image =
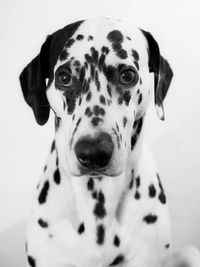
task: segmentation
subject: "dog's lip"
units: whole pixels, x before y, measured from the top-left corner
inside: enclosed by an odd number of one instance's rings
[[[100,176],[109,177],[118,177],[123,172],[119,172],[119,173],[114,171],[113,173],[113,171],[109,171],[109,168],[107,168],[96,170],[89,170],[85,168],[78,169],[80,170],[80,175],[77,176],[81,177],[79,176],[86,176],[84,175],[90,176],[95,178],[99,178]]]

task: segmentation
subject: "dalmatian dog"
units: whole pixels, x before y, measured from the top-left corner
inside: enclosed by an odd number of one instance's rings
[[[106,19],[91,19],[71,24],[48,36],[39,53],[24,69],[20,76],[20,80],[24,98],[33,111],[37,122],[41,125],[46,124],[51,109],[55,115],[55,139],[52,144],[49,157],[39,181],[35,195],[33,209],[28,223],[26,248],[28,267],[107,267],[111,266],[144,267],[159,267],[167,265],[171,243],[170,224],[166,196],[152,157],[143,142],[143,127],[149,103],[153,95],[157,112],[160,119],[164,119],[163,101],[167,93],[173,74],[169,64],[160,54],[158,45],[150,33],[118,21]]]

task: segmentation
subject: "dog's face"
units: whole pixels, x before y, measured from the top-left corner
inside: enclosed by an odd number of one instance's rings
[[[162,103],[167,91],[160,84],[164,72],[168,77],[168,87],[172,77],[172,73],[166,61],[162,58],[165,71],[161,73],[161,59],[157,44],[151,35],[139,29],[128,26],[122,23],[105,19],[94,19],[74,24],[55,33],[53,37],[47,39],[48,54],[43,44],[43,58],[40,54],[40,63],[46,60],[49,64],[43,63],[39,74],[45,73],[43,78],[48,78],[48,84],[46,88],[47,99],[43,96],[44,102],[36,105],[45,106],[45,101],[49,104],[56,116],[56,123],[57,147],[59,155],[60,164],[74,176],[79,176],[87,174],[98,175],[117,176],[124,172],[126,160],[131,148],[131,138],[137,129],[133,126],[146,112],[149,102],[154,91],[153,72],[155,76],[155,87],[161,87],[159,94],[155,89],[155,101],[158,107],[162,112]],[[45,113],[34,110],[35,115],[44,119]],[[22,89],[24,76],[21,75]],[[154,54],[152,60],[151,49]]]

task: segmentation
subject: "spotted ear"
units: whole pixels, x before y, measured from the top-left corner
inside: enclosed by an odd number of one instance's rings
[[[155,99],[154,97],[157,113],[158,115],[161,120],[164,120],[164,112],[163,101],[166,95],[170,85],[173,75],[173,74],[172,70],[167,60],[163,58],[160,54],[159,47],[157,43],[153,37],[150,33],[143,30],[142,31],[146,39],[148,44],[149,64],[149,70],[150,72],[154,72],[154,93]]]
[[[48,36],[45,42],[42,46],[39,55],[32,60],[24,69],[20,75],[20,82],[23,94],[25,99],[28,104],[33,110],[36,120],[38,124],[42,125],[46,123],[49,117],[50,107],[47,99],[46,92],[46,78],[50,77],[49,53],[51,41],[51,36]]]

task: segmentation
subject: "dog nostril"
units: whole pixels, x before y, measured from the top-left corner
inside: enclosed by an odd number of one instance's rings
[[[102,133],[97,136],[97,137],[93,138],[88,136],[83,138],[76,143],[75,148],[75,152],[77,157],[79,161],[84,167],[89,168],[102,168],[106,166],[109,162],[111,158],[113,151],[114,146],[111,137],[106,133]]]

